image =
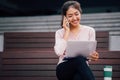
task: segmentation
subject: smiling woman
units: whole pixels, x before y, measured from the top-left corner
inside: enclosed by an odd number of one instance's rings
[[[56,69],[56,73],[58,80],[95,80],[94,76],[87,63],[88,60],[97,61],[99,57],[98,53],[95,51],[93,51],[89,57],[83,57],[82,55],[76,54],[78,55],[68,57],[66,51],[67,46],[68,46],[67,42],[70,41],[96,41],[95,30],[91,27],[83,25],[80,24],[81,16],[82,12],[81,7],[79,3],[80,2],[74,1],[68,1],[64,3],[62,7],[62,21],[61,23],[62,29],[57,30],[55,36],[55,44],[54,48],[55,52],[59,57],[59,61],[57,66]],[[77,53],[72,53],[73,55]],[[80,46],[75,46],[78,47]],[[79,53],[81,53],[80,51]]]

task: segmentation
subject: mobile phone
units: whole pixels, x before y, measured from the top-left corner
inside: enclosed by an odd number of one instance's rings
[[[65,18],[67,21],[66,26],[69,27],[69,23],[67,18],[65,16]]]

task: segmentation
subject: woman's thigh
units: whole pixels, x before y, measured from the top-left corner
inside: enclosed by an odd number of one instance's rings
[[[74,69],[76,69],[75,66],[76,68],[74,61],[70,60],[59,64],[56,69],[56,74],[59,80],[73,80],[74,75],[76,70]]]
[[[85,58],[80,56],[81,57],[78,57],[77,61],[76,61],[78,66],[77,71],[80,75],[82,78],[82,80],[95,80],[95,78],[91,70],[86,62]]]
[[[93,73],[92,72],[86,62],[85,58],[81,56],[77,57],[76,58],[70,59],[67,61],[59,64],[56,69],[56,74],[59,80],[72,80],[76,79],[76,80],[79,78],[83,78],[81,79],[84,80],[95,80],[94,77]],[[76,74],[77,72],[77,76]],[[82,80],[80,79],[79,79],[80,80]]]

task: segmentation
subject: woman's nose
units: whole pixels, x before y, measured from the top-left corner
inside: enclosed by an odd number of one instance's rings
[[[76,20],[78,18],[75,16],[73,16],[73,20]]]

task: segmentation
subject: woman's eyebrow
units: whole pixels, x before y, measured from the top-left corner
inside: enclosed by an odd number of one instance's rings
[[[79,11],[74,12],[77,13],[79,13]]]
[[[73,14],[68,14],[69,16]]]

